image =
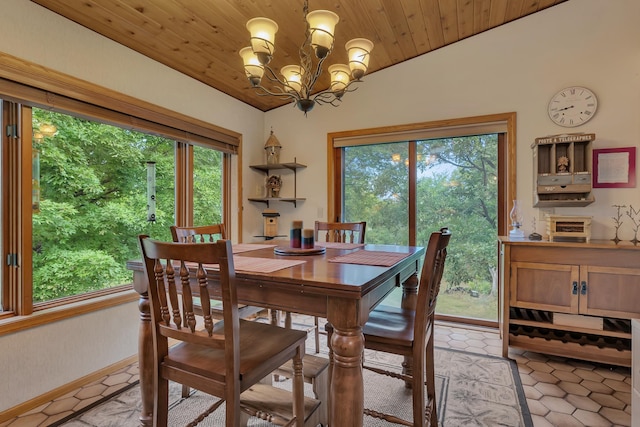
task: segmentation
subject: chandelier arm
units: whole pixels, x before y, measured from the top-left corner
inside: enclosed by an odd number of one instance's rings
[[[313,100],[319,104],[324,103],[329,103],[335,106],[337,106],[332,103],[335,101],[341,101],[341,97],[346,93],[355,91],[359,88],[357,86],[350,88],[352,84],[361,81],[359,80],[354,80],[349,82],[345,88],[340,91],[341,95],[340,96],[334,91],[327,89],[318,93],[313,96]],[[329,102],[328,99],[333,99]]]
[[[259,93],[260,96],[271,95],[278,96],[284,98],[290,98],[297,101],[301,98],[300,94],[292,87],[288,83],[285,79],[280,79],[272,68],[268,66],[263,66],[264,70],[266,71],[264,76],[270,81],[274,83],[277,83],[282,86],[292,90],[286,90],[278,86],[275,86],[276,91],[266,89],[265,87],[260,84],[255,88],[259,88],[266,93]]]

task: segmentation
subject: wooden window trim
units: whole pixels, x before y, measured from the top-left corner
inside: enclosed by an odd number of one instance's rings
[[[350,145],[344,140],[352,139],[364,144],[367,140],[374,142],[383,136],[387,137],[396,133],[415,136],[420,134],[422,129],[429,133],[436,133],[441,129],[472,129],[476,126],[504,122],[506,126],[506,132],[498,133],[498,204],[499,208],[497,230],[499,235],[504,235],[508,232],[510,200],[516,200],[516,112],[497,114],[411,124],[331,133],[327,135],[327,195],[328,217],[340,222],[343,210],[344,196],[342,189],[342,172],[344,168],[344,147]],[[471,324],[483,327],[498,327],[500,322],[500,307],[498,307],[498,314],[499,318],[497,322],[488,320],[467,318],[447,315],[436,315],[437,320]],[[410,172],[409,181],[409,219],[416,216],[416,194],[410,190],[416,187],[417,174]],[[409,159],[415,159],[416,146],[415,141],[409,140]],[[409,245],[415,245],[416,239],[416,231],[414,226],[409,232]],[[415,164],[410,164],[410,171],[415,168]],[[498,295],[498,302],[502,297]]]
[[[54,109],[82,116],[83,112],[89,111],[91,120],[103,120],[107,123],[131,127],[161,134],[181,141],[213,147],[225,152],[236,153],[240,142],[240,134],[211,124],[81,80],[43,67],[4,53],[0,52],[0,91],[6,99],[31,102],[31,105],[46,109]]]
[[[488,124],[502,122],[506,123],[506,133],[498,140],[498,172],[498,204],[499,208],[498,221],[498,235],[503,235],[507,233],[509,220],[509,200],[516,200],[516,112],[509,112],[496,114],[409,124],[330,133],[327,136],[327,204],[328,208],[327,217],[339,221],[341,216],[344,197],[342,193],[342,174],[344,159],[343,152],[344,142],[336,143],[347,138],[362,138],[375,137],[375,135],[390,135],[395,132],[407,134],[418,132],[421,128],[430,130],[442,128],[454,129],[459,128],[469,128],[475,125]]]
[[[12,205],[15,215],[3,224],[3,247],[5,253],[17,253],[21,255],[20,265],[30,265],[30,252],[23,248],[32,246],[22,236],[31,236],[31,186],[20,186],[19,182],[31,182],[31,156],[19,151],[29,151],[31,142],[31,107],[53,110],[116,126],[144,131],[176,140],[182,166],[190,166],[185,148],[188,144],[216,149],[223,152],[225,166],[231,166],[231,155],[240,153],[241,134],[211,124],[81,80],[4,53],[0,52],[0,93],[3,100],[2,117],[4,123],[17,123],[24,127],[17,133],[24,138],[16,138],[16,143],[3,142],[3,171],[11,171],[10,179],[3,179],[3,212],[9,212]],[[139,296],[130,289],[131,285],[113,288],[104,292],[91,293],[90,297],[77,296],[39,305],[35,311],[32,302],[32,288],[21,284],[31,283],[32,270],[25,268],[10,268],[5,266],[3,273],[2,299],[4,306],[0,312],[0,335],[135,300]],[[224,170],[223,180],[225,209],[223,214],[225,223],[231,225],[231,212],[229,193],[231,173],[229,168]],[[193,173],[192,168],[187,167],[178,178],[179,183],[186,187],[184,173]],[[185,221],[190,209],[183,209],[176,213],[176,218]],[[12,159],[23,159],[21,164],[8,166]],[[10,201],[6,194],[13,194]],[[6,191],[12,186],[13,191]],[[3,131],[3,139],[7,137]]]

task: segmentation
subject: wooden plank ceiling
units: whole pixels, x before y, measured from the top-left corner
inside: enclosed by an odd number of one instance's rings
[[[263,111],[267,111],[290,102],[273,96],[257,96],[245,77],[238,51],[249,44],[249,34],[245,27],[246,22],[253,17],[264,16],[278,22],[275,57],[270,65],[276,70],[287,64],[299,64],[298,50],[304,39],[303,0],[31,0],[36,3],[62,16]],[[347,63],[347,56],[343,46],[349,40],[360,36],[374,41],[369,74],[561,3],[567,0],[309,0],[309,10],[325,9],[336,12],[341,18],[337,26],[334,52],[325,62],[325,68],[334,63]],[[327,78],[319,80],[318,88],[327,88]]]

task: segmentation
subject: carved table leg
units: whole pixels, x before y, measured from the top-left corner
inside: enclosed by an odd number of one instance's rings
[[[153,396],[153,346],[151,324],[150,302],[148,296],[147,289],[147,285],[144,273],[136,271],[134,274],[134,289],[140,294],[139,305],[140,316],[139,335],[139,382],[141,397],[141,411],[139,419],[141,426],[153,426],[153,413],[154,409]]]
[[[409,277],[402,285],[403,291],[401,303],[401,307],[405,309],[416,310],[419,280],[416,274]],[[403,369],[402,370],[403,374],[408,375],[412,375],[413,359],[409,356],[405,356],[402,365]],[[410,381],[405,381],[405,388],[412,388]]]
[[[331,427],[363,427],[364,395],[362,361],[362,356],[364,349],[364,337],[362,331],[362,324],[366,319],[362,319],[356,314],[358,301],[353,300],[344,304],[338,303],[333,305],[329,302],[328,311],[328,320],[333,326],[333,332],[330,345],[332,350],[333,362],[330,387],[329,406],[331,412],[329,423]]]
[[[139,301],[140,318],[139,341],[139,382],[141,393],[141,413],[139,418],[141,426],[153,426],[153,420],[153,345],[151,333],[151,324],[150,305],[148,296],[145,292],[141,297]]]

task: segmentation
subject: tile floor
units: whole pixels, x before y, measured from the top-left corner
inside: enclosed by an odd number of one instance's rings
[[[535,427],[555,426],[560,427],[583,426],[631,426],[631,369],[596,364],[512,349],[508,356],[516,361]],[[138,381],[137,365],[133,365],[11,420],[0,423],[0,427],[42,427],[49,426],[90,405]],[[471,327],[439,322],[436,326],[436,346],[457,349],[476,353],[501,355],[501,341],[496,330],[477,327]]]

